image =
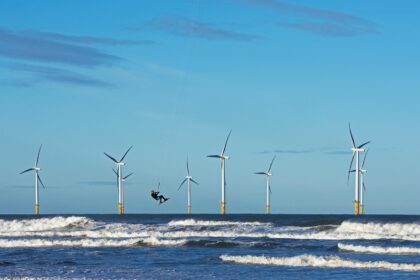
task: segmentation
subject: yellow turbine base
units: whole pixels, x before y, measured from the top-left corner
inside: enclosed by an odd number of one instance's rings
[[[220,207],[221,211],[221,214],[224,215],[225,213],[225,203],[223,202],[221,202],[221,209]]]
[[[35,215],[38,216],[39,214],[39,204],[35,204]]]
[[[359,209],[361,215],[364,215],[364,205],[362,204],[360,204]]]
[[[124,213],[124,208],[122,204],[123,203],[118,203],[118,214],[121,215]]]
[[[354,210],[355,216],[358,216],[360,213],[359,205],[359,201],[355,200],[354,203]]]
[[[267,205],[266,208],[266,214],[270,214],[270,205]]]
[[[187,209],[188,215],[191,214],[191,206],[188,206]]]

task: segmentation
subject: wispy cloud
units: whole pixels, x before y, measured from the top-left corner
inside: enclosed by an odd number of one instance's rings
[[[1,82],[1,83],[6,85],[20,87],[24,87],[31,86],[37,83],[44,81],[49,81],[53,82],[70,84],[75,85],[89,86],[100,87],[110,87],[113,85],[107,82],[91,78],[88,76],[71,71],[54,67],[34,65],[18,63],[10,63],[8,64],[0,64],[0,67],[5,68],[9,70],[27,73],[31,75],[29,78],[20,78],[16,80]]]
[[[70,35],[61,33],[51,32],[45,32],[34,30],[26,30],[19,32],[25,36],[34,37],[57,41],[74,43],[87,44],[109,45],[113,46],[120,45],[147,45],[154,44],[154,41],[150,40],[136,40],[118,39],[106,37],[90,36]]]
[[[108,53],[90,45],[105,45],[109,46],[124,45],[137,45],[152,44],[152,41],[144,40],[134,40],[118,39],[106,37],[70,35],[56,32],[47,32],[36,30],[17,30],[0,27],[0,57],[8,60],[20,61],[17,63],[5,63],[0,65],[1,68],[13,71],[18,71],[29,75],[13,79],[1,80],[0,85],[16,87],[28,87],[46,81],[68,84],[85,86],[106,87],[112,86],[109,82],[96,79],[82,73],[75,72],[74,67],[78,67],[90,69],[102,66],[115,66],[124,59]],[[74,68],[72,70],[64,69],[70,66]],[[40,63],[44,65],[36,65],[33,63]],[[52,65],[54,66],[44,66],[46,64]]]
[[[85,67],[91,67],[107,65],[112,65],[122,60],[121,58],[104,52],[95,48],[78,45],[74,43],[65,42],[46,36],[41,32],[36,32],[30,33],[23,31],[18,31],[2,28],[0,28],[0,57],[41,62],[54,63],[59,63],[69,65]]]
[[[300,22],[296,23],[279,24],[289,28],[302,30],[327,36],[336,37],[347,37],[356,36],[362,34],[375,33],[370,27],[363,26],[345,25],[333,23],[323,22],[325,23],[313,22]]]
[[[203,22],[182,17],[162,17],[153,20],[149,22],[149,26],[158,30],[180,36],[200,38],[211,40],[223,40],[238,41],[247,42],[255,40],[260,37],[253,35],[234,31],[222,28],[210,23]]]
[[[358,35],[378,33],[376,26],[374,23],[364,18],[347,13],[340,12],[332,10],[318,8],[302,5],[288,3],[283,1],[271,0],[237,0],[239,1],[269,9],[280,13],[292,16],[292,22],[285,23],[281,23],[280,26],[289,28],[302,30],[323,35],[335,37],[355,36]]]

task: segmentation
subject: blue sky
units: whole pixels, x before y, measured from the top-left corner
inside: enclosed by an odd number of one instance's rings
[[[418,214],[420,210],[419,162],[420,144],[419,119],[420,29],[418,17],[419,1],[332,1],[222,0],[213,1],[1,1],[0,6],[0,129],[2,161],[0,171],[0,213],[32,213],[34,201],[33,178],[29,174],[17,175],[21,171],[33,165],[39,144],[44,145],[40,160],[43,180],[48,188],[40,191],[41,213],[116,213],[117,195],[112,162],[104,156],[103,151],[119,158],[129,146],[135,145],[127,157],[125,172],[135,172],[125,187],[127,213],[183,213],[186,209],[186,190],[175,191],[185,175],[185,159],[189,156],[192,175],[201,184],[192,191],[192,210],[197,213],[218,213],[220,200],[219,163],[205,156],[220,152],[228,130],[233,130],[227,153],[232,157],[227,163],[227,208],[230,213],[264,213],[264,178],[252,174],[267,168],[273,155],[277,155],[272,178],[272,213],[352,213],[353,180],[348,187],[346,173],[351,157],[351,144],[347,128],[351,121],[357,142],[371,140],[366,179],[366,213]],[[167,204],[158,207],[148,194],[160,180],[162,193],[172,198]]]

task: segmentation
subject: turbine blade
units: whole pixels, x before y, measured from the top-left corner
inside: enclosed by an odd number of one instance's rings
[[[267,173],[265,172],[254,172],[254,174],[263,175],[267,175]]]
[[[120,162],[124,160],[124,159],[128,153],[133,147],[132,145],[130,148],[129,146],[129,148],[125,153],[121,159]]]
[[[184,184],[187,180],[187,178],[185,178],[179,186],[177,190],[178,192],[179,190]]]
[[[269,184],[269,191],[271,195],[272,193],[271,188],[271,184]]]
[[[363,181],[363,190],[366,191],[365,184]]]
[[[21,174],[34,170],[34,168],[30,168],[26,170],[25,170],[18,174]]]
[[[209,155],[206,157],[215,158],[223,158],[219,155]]]
[[[355,140],[354,139],[351,128],[350,123],[349,124],[349,130],[353,146],[353,148],[356,148]]]
[[[351,171],[350,173],[352,166],[353,162],[356,154],[354,152],[353,154],[349,168],[347,180],[347,187],[349,184],[350,175]]]
[[[230,131],[225,142],[224,149],[223,147],[222,155],[224,155],[228,142],[229,139],[232,131],[231,129]]]
[[[350,172],[354,161],[354,159],[356,154],[354,152],[350,163],[349,170]]]
[[[118,178],[118,175],[117,171],[113,168],[112,169],[113,171]]]
[[[369,150],[367,150],[363,160],[362,166],[362,170],[364,168],[367,155],[368,155]]]
[[[118,163],[118,161],[114,158],[108,154],[104,152],[105,155],[109,158],[116,163]]]
[[[190,180],[197,185],[198,185],[200,184],[191,178]]]
[[[158,192],[160,187],[160,182],[158,182]]]
[[[367,141],[369,142],[366,142],[356,148],[362,149],[360,148],[362,148],[371,142],[372,141]]]
[[[187,159],[186,166],[187,170],[187,174],[189,177],[189,169],[188,156]]]
[[[133,172],[129,174],[124,177],[123,178],[124,181],[126,179],[135,173]]]
[[[43,188],[45,189],[45,186],[42,181],[40,176],[37,174],[37,177]]]
[[[356,170],[355,170],[351,170],[347,172],[352,173],[356,172]]]
[[[268,171],[268,173],[270,173],[273,163],[276,157],[277,156],[274,156],[270,164]]]
[[[35,165],[37,168],[39,161],[40,152],[42,148],[42,143],[39,148],[36,161]]]

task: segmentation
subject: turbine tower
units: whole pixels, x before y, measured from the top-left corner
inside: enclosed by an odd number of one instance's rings
[[[187,210],[188,214],[191,214],[191,187],[190,182],[194,182],[197,186],[198,184],[190,175],[189,168],[188,159],[187,157],[186,168],[187,174],[185,178],[182,182],[178,188],[178,191],[187,181]]]
[[[270,179],[271,175],[272,177],[271,169],[276,156],[274,156],[270,164],[269,168],[267,172],[256,172],[253,174],[264,175],[265,175],[266,179],[266,214],[270,214],[270,196],[271,192]]]
[[[363,160],[361,168],[359,171],[360,173],[361,184],[362,188],[360,191],[360,200],[359,213],[362,215],[364,215],[365,206],[364,201],[364,193],[366,190],[365,186],[365,182],[364,178],[367,171],[364,167],[365,166],[366,158],[368,154],[368,150],[366,150],[366,153]],[[357,172],[355,171],[357,170],[352,170],[348,172],[351,173]]]
[[[355,171],[359,171],[359,159],[360,153],[364,152],[365,150],[363,147],[370,143],[370,141],[364,143],[358,146],[357,146],[352,133],[350,123],[349,126],[349,130],[352,142],[352,150],[353,154],[349,169],[349,171],[351,171],[354,159],[356,158],[356,162]],[[355,194],[354,207],[354,211],[356,216],[360,214],[360,200],[359,200],[360,182],[359,173],[360,172],[355,172]]]
[[[119,161],[115,159],[115,158],[104,152],[105,155],[109,158],[116,164],[117,168],[118,189],[118,212],[120,215],[124,214],[123,186],[123,183],[124,177],[122,175],[122,168],[125,164],[123,161],[126,156],[133,146],[131,146],[125,153],[121,159]],[[128,175],[125,178],[126,178],[130,175]]]
[[[231,157],[225,155],[226,147],[230,136],[232,131],[230,131],[225,142],[225,144],[223,149],[220,155],[208,155],[207,157],[215,158],[219,158],[221,161],[221,183],[222,189],[221,187],[222,192],[221,203],[221,213],[222,215],[225,214],[226,207],[225,203],[226,199],[225,194],[226,181],[225,176],[225,160],[227,160]]]
[[[122,178],[122,182],[124,183],[127,178],[134,174],[134,172],[131,172],[131,173],[127,175]],[[115,174],[116,174],[117,178],[117,186],[118,186],[119,176],[118,178],[118,173],[114,168],[112,169]],[[124,203],[124,190],[122,187],[122,200]],[[118,187],[116,188],[118,189]]]
[[[38,151],[37,158],[35,164],[35,166],[26,170],[23,171],[19,174],[22,174],[31,171],[35,171],[35,215],[38,216],[39,214],[39,183],[41,184],[44,189],[45,187],[39,175],[39,171],[42,169],[38,166],[40,153],[42,146],[41,144]]]

